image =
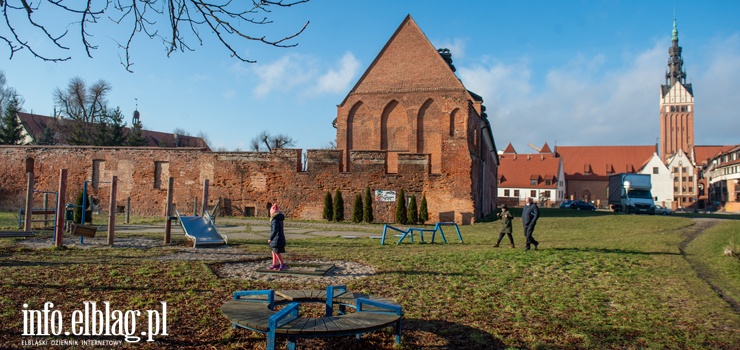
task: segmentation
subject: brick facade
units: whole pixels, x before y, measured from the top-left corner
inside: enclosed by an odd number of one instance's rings
[[[442,58],[409,16],[405,19],[375,60],[338,107],[337,118],[337,150],[308,150],[305,160],[300,149],[282,149],[271,152],[213,152],[204,148],[152,148],[45,146],[0,146],[0,209],[16,210],[24,205],[26,182],[25,163],[28,158],[34,159],[36,189],[56,191],[59,169],[68,168],[68,191],[65,203],[72,203],[86,180],[96,181],[89,191],[105,206],[108,201],[109,185],[103,183],[115,175],[118,179],[117,205],[121,208],[130,197],[132,215],[164,215],[169,176],[174,178],[174,202],[179,212],[192,213],[194,199],[201,199],[205,179],[209,181],[209,198],[212,205],[219,196],[223,201],[224,215],[267,215],[267,203],[279,202],[283,211],[291,218],[321,220],[325,193],[339,188],[345,201],[345,217],[351,217],[353,197],[368,187],[372,190],[405,191],[407,195],[426,196],[431,222],[446,220],[468,225],[496,208],[497,157],[490,124],[485,116],[482,98],[466,90],[454,73],[452,66]],[[377,222],[395,222],[395,202],[374,202],[374,217]]]

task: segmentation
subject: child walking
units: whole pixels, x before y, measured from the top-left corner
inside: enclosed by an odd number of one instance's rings
[[[496,243],[493,247],[499,247],[500,243],[504,236],[504,235],[508,235],[509,240],[511,248],[515,248],[512,233],[512,225],[513,215],[509,212],[506,203],[501,208],[501,213],[497,213],[497,217],[499,217],[502,221],[503,225],[499,235],[498,241]]]
[[[271,233],[270,238],[268,242],[272,252],[272,265],[267,269],[284,271],[287,267],[282,256],[285,251],[286,241],[284,233],[284,227],[283,223],[285,216],[280,212],[278,206],[275,202],[270,209]]]

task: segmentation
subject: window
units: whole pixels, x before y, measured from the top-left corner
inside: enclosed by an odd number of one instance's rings
[[[689,187],[688,190],[689,192],[693,192],[693,187]]]
[[[547,186],[551,185],[551,180],[546,180],[545,183]]]
[[[688,179],[689,182],[693,182],[693,176],[689,176]]]
[[[674,177],[673,180],[674,182],[678,182],[678,177]]]
[[[673,167],[672,170],[673,173],[677,173],[678,172],[678,168],[677,167]]]
[[[686,182],[687,180],[687,176],[686,178],[685,176],[681,178],[682,183],[683,182]]]
[[[519,197],[519,190],[514,190],[514,197]]]
[[[531,181],[530,179],[530,185],[537,185],[537,181],[536,179],[532,179]]]
[[[682,173],[686,173],[687,171],[687,167],[682,167],[681,170]]]
[[[674,193],[678,193],[678,187],[674,187]]]
[[[657,167],[653,167],[653,174],[659,174],[659,168]]]
[[[510,195],[510,190],[506,189],[505,191],[504,189],[504,197],[509,197]]]
[[[536,197],[536,190],[531,190],[530,193],[530,197],[534,197],[532,198]]]

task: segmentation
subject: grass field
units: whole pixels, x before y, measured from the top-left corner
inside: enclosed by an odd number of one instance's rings
[[[514,233],[517,249],[493,248],[501,224],[497,221],[461,227],[465,245],[448,238],[450,244],[409,244],[380,246],[378,240],[364,239],[321,238],[289,241],[287,260],[300,256],[353,261],[375,266],[377,274],[348,283],[349,289],[393,298],[405,308],[402,348],[496,349],[501,348],[561,349],[736,349],[740,348],[740,312],[732,307],[731,301],[740,301],[740,260],[721,255],[732,237],[740,246],[740,222],[735,217],[716,215],[712,221],[697,221],[684,217],[618,215],[546,209],[534,234],[541,243],[538,251],[525,252],[519,219],[515,221]],[[25,249],[10,239],[0,239],[0,344],[20,348],[23,328],[22,304],[39,310],[49,300],[57,310],[79,310],[83,301],[109,301],[113,309],[155,309],[162,300],[168,303],[169,336],[157,338],[158,342],[129,344],[131,348],[152,347],[251,349],[265,348],[265,336],[241,329],[233,330],[218,309],[238,289],[320,289],[326,286],[309,283],[282,283],[218,278],[207,263],[194,261],[156,261],[148,258],[162,254],[162,249]],[[394,349],[392,332],[386,331],[365,335],[362,342],[355,342],[354,337],[299,340],[298,348],[337,349]],[[263,240],[243,240],[229,243],[247,252],[268,252]],[[695,230],[701,224],[710,227],[699,235]],[[288,221],[286,225],[299,226],[303,223]],[[0,214],[0,227],[6,223]]]

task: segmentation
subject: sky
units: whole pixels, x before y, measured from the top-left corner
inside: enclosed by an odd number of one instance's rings
[[[254,42],[234,42],[233,47],[241,55],[258,63],[237,61],[208,31],[201,31],[202,45],[190,36],[192,51],[174,52],[168,58],[161,40],[140,36],[133,42],[131,74],[120,63],[121,52],[116,43],[125,40],[128,27],[114,24],[105,16],[90,30],[96,48],[88,59],[80,40],[77,18],[47,14],[42,7],[34,13],[52,27],[70,30],[63,42],[70,50],[56,50],[36,32],[24,30],[25,37],[39,52],[73,57],[65,62],[43,62],[24,50],[13,55],[0,40],[0,65],[8,84],[24,98],[23,111],[50,116],[54,108],[53,90],[65,87],[74,76],[91,84],[102,79],[113,87],[108,97],[110,107],[120,107],[130,125],[132,113],[138,108],[145,129],[167,132],[182,128],[192,135],[205,135],[213,150],[248,151],[250,140],[263,131],[291,136],[299,149],[327,148],[337,137],[332,124],[338,106],[409,13],[435,47],[450,49],[457,75],[468,89],[483,97],[498,150],[511,143],[518,153],[529,153],[544,145],[654,145],[659,137],[659,90],[664,81],[675,14],[688,80],[693,86],[695,101],[695,138],[698,145],[740,144],[740,92],[735,81],[740,77],[740,1],[637,0],[543,1],[512,0],[506,1],[315,0],[268,14],[273,23],[255,28],[245,26],[246,31],[275,39],[293,33],[309,22],[305,32],[290,42],[299,44],[293,48],[277,48]],[[8,36],[7,26],[0,25],[1,34]]]

